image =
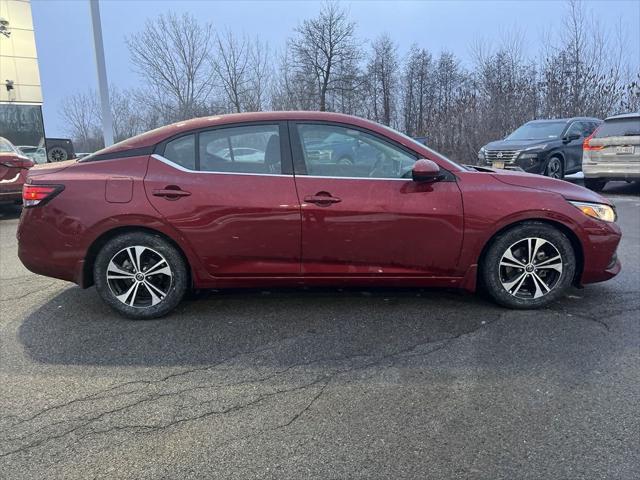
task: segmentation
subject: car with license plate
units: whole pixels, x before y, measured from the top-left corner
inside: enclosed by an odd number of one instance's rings
[[[640,113],[636,112],[608,117],[604,122],[595,132],[584,141],[583,148],[583,169],[585,186],[596,191],[601,191],[608,181],[620,180],[627,181],[640,181]]]
[[[156,318],[174,310],[188,290],[254,287],[330,286],[439,287],[486,290],[497,303],[510,308],[537,308],[559,299],[569,287],[607,280],[621,271],[616,251],[621,235],[612,203],[596,193],[568,182],[517,172],[461,165],[387,126],[347,115],[323,112],[262,112],[205,117],[169,125],[112,145],[85,158],[35,166],[29,174],[23,195],[25,205],[18,229],[19,258],[33,272],[74,282],[85,288],[95,285],[101,298],[118,313],[132,319]],[[326,162],[316,151],[342,147],[331,134],[362,142],[372,153],[362,162]],[[256,150],[242,162],[216,154],[222,144]]]
[[[582,167],[582,146],[584,139],[590,135],[601,122],[598,118],[587,117],[576,117],[565,119],[534,120],[526,123],[510,134],[505,139],[491,142],[481,148],[478,154],[479,165],[485,165],[500,169],[519,169],[529,173],[534,173],[560,179],[567,175],[579,172]]]

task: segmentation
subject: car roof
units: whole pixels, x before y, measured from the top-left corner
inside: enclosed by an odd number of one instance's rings
[[[414,141],[407,143],[407,138],[387,127],[378,123],[358,117],[340,113],[311,111],[270,111],[266,112],[250,112],[208,116],[178,122],[155,129],[127,139],[96,152],[91,157],[95,155],[104,155],[129,150],[142,149],[159,144],[163,141],[186,132],[229,124],[271,121],[276,122],[291,120],[296,121],[313,121],[342,123],[366,129],[390,138],[397,142],[415,150]],[[450,161],[436,152],[430,152],[442,158],[450,164]]]
[[[632,113],[628,113],[611,116],[606,118],[605,121],[617,119],[636,118],[640,118],[640,112],[630,112]]]
[[[330,121],[353,124],[369,128],[376,129],[377,124],[371,121],[348,115],[329,112],[301,111],[271,111],[267,112],[255,112],[215,115],[176,122],[144,133],[130,138],[104,149],[101,153],[113,152],[121,150],[145,147],[156,144],[166,139],[185,132],[227,124],[269,121],[303,120]]]
[[[593,121],[600,122],[603,120],[593,117],[573,117],[569,118],[546,119],[538,119],[527,122],[528,123],[537,123],[558,122],[563,122],[567,123],[575,121]]]

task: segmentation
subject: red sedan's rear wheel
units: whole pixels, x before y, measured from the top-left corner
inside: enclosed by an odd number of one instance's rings
[[[168,242],[159,236],[143,232],[132,232],[111,239],[99,252],[94,267],[94,279],[98,292],[105,302],[123,316],[133,319],[150,319],[165,315],[178,305],[185,293],[188,283],[186,265],[180,253]]]

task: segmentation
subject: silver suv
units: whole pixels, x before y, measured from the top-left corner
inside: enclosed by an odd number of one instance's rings
[[[640,181],[640,113],[631,113],[610,117],[589,137],[583,143],[583,169],[585,186],[596,191],[602,190],[608,181],[613,180]]]

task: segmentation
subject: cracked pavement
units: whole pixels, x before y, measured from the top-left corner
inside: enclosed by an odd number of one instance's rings
[[[617,206],[624,237],[619,251],[624,271],[613,281],[572,290],[555,304],[541,311],[509,311],[478,296],[442,290],[351,290],[333,289],[206,292],[184,302],[172,316],[158,321],[130,322],[115,316],[99,299],[94,289],[82,290],[70,284],[31,274],[17,260],[15,234],[19,209],[0,206],[0,479],[44,478],[420,478],[439,479],[640,478],[640,198],[637,185],[614,184],[607,191]]]

